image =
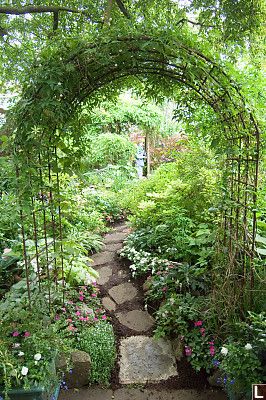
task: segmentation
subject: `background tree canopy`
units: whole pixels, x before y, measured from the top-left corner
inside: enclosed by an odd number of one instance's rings
[[[251,54],[254,62],[261,61],[258,51],[258,46],[265,44],[261,40],[265,34],[265,24],[266,8],[264,0],[178,0],[164,0],[159,2],[154,0],[141,1],[115,0],[81,1],[73,0],[53,2],[53,6],[47,1],[43,0],[26,3],[22,1],[3,2],[0,8],[0,46],[2,75],[0,85],[7,90],[14,86],[18,93],[20,84],[31,75],[33,60],[38,67],[38,55],[42,50],[50,52],[55,46],[60,45],[62,39],[68,37],[76,37],[82,34],[92,38],[98,33],[106,34],[110,29],[120,34],[126,31],[129,35],[131,30],[138,30],[148,33],[157,29],[165,31],[165,35],[183,32],[191,36],[208,40],[214,52],[222,52],[224,58],[236,59],[244,55],[249,58]]]

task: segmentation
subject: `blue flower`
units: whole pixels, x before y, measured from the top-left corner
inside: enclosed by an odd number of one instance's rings
[[[218,366],[220,365],[220,361],[215,359],[213,360],[212,361],[213,365],[217,367]]]

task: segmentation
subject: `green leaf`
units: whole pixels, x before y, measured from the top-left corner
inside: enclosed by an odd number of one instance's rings
[[[256,250],[258,254],[263,255],[265,255],[266,257],[266,249],[262,248],[257,248]]]

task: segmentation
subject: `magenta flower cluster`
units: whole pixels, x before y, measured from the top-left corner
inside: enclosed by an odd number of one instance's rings
[[[77,298],[72,300],[68,300],[65,302],[65,306],[61,308],[61,316],[60,313],[55,315],[55,320],[63,319],[67,324],[67,329],[71,332],[76,332],[81,324],[92,324],[101,320],[106,320],[105,310],[103,308],[99,308],[99,304],[97,301],[97,294],[99,290],[96,286],[96,283],[91,286],[82,286],[77,294]]]

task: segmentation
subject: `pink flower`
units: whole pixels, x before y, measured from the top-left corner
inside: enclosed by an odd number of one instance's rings
[[[93,283],[92,281],[92,285],[96,287],[97,286],[97,282],[95,280]]]
[[[163,287],[162,290],[164,292],[165,292],[169,289],[167,287]]]
[[[80,301],[84,301],[84,297],[81,295],[80,294],[79,299]]]
[[[16,337],[20,335],[21,334],[17,331],[14,331],[12,334],[13,337]]]
[[[200,328],[200,333],[201,331],[202,336],[205,336],[205,328]]]
[[[198,321],[194,322],[194,326],[197,327],[202,326],[203,325],[203,321],[199,320],[201,321]]]
[[[93,318],[94,321],[98,321],[98,318],[94,317],[96,318]]]
[[[94,293],[93,294],[92,292],[91,297],[95,297],[94,298],[98,296]]]
[[[76,315],[79,316],[81,315],[80,311],[76,311]]]
[[[76,328],[72,325],[71,325],[67,328],[71,331],[74,331],[78,328]]]
[[[84,321],[84,317],[82,316],[80,317],[79,318],[80,321]]]
[[[209,343],[212,347],[214,345],[214,341],[210,341]]]
[[[82,295],[83,295],[83,291],[80,291],[79,294]]]
[[[106,315],[102,315],[102,319],[105,320],[107,319],[107,316]]]
[[[64,307],[62,307],[61,310],[65,313],[66,312],[66,308]]]
[[[60,317],[57,313],[55,316],[55,320],[59,320],[60,318]]]
[[[210,346],[210,355],[213,356],[215,355],[215,347],[214,346]]]
[[[187,356],[191,356],[192,354],[192,350],[189,346],[185,346],[185,355]]]
[[[24,337],[30,337],[31,336],[30,332],[27,331],[24,333]]]
[[[159,271],[155,274],[159,276],[160,274],[161,276],[161,273],[163,272]]]

